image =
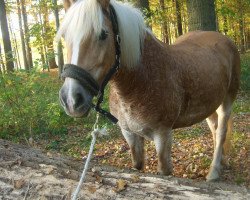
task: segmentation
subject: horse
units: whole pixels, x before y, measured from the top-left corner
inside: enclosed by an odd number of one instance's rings
[[[57,34],[58,38],[64,37],[68,53],[67,61],[70,65],[74,65],[88,73],[87,81],[83,82],[74,76],[65,77],[64,82],[59,92],[60,101],[66,113],[73,117],[86,117],[92,106],[92,100],[96,94],[90,91],[89,80],[96,81],[97,87],[101,85],[110,69],[117,60],[117,43],[120,49],[119,63],[120,67],[109,80],[110,87],[109,104],[111,114],[117,118],[121,131],[129,146],[134,168],[141,170],[144,166],[144,139],[154,140],[158,161],[158,172],[164,175],[170,175],[173,169],[171,157],[172,139],[172,133],[174,129],[190,126],[206,119],[213,136],[214,146],[213,159],[206,180],[211,181],[219,179],[222,167],[223,147],[226,137],[230,133],[232,105],[236,97],[239,86],[240,68],[240,57],[237,49],[233,42],[225,36],[217,32],[207,31],[196,31],[180,36],[174,44],[170,45],[163,43],[157,39],[145,24],[142,13],[132,5],[111,0],[63,0],[66,11],[65,17]],[[120,40],[116,39],[117,35],[114,26],[118,26]]]

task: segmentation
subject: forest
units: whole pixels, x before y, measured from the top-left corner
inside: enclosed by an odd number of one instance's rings
[[[54,151],[79,159],[86,157],[91,139],[90,132],[95,120],[95,112],[92,110],[88,118],[71,118],[67,116],[61,107],[58,98],[58,92],[63,82],[60,78],[67,55],[64,40],[56,41],[55,37],[65,13],[62,0],[0,0],[0,22],[1,26],[0,39],[0,138],[34,147],[38,147],[50,151]],[[249,167],[247,161],[249,161],[250,103],[250,0],[127,0],[143,12],[146,23],[159,40],[170,45],[174,43],[179,36],[194,30],[217,31],[230,38],[236,45],[241,56],[241,84],[239,93],[233,109],[234,115],[234,133],[232,137],[232,150],[230,156],[231,169],[226,170],[222,178],[226,182],[250,187],[250,180]],[[213,144],[211,135],[205,123],[201,122],[191,128],[177,129],[174,135],[173,160],[175,166],[174,171],[174,176],[199,180],[204,180],[212,160]],[[95,150],[95,160],[101,164],[107,164],[117,167],[131,167],[131,163],[127,144],[121,135],[118,127],[113,125],[102,116],[99,122],[108,129],[109,137],[99,140]],[[147,142],[146,146],[148,157],[144,172],[156,173],[156,153],[151,142]],[[108,103],[105,99],[103,107],[108,110]],[[181,164],[176,157],[182,157]],[[210,145],[201,145],[208,142]],[[109,95],[107,91],[105,98]],[[184,130],[187,134],[183,135]]]
[[[64,13],[62,2],[55,0],[9,0],[5,1],[1,1],[1,27],[2,33],[0,42],[0,68],[2,72],[22,69],[29,70],[33,68],[39,68],[46,70],[57,68],[61,69],[64,62],[63,48],[61,43],[56,44],[54,40],[56,32],[60,25],[60,21],[63,17]],[[209,30],[218,31],[226,35],[232,39],[242,53],[249,49],[250,41],[250,32],[249,27],[250,21],[249,17],[250,9],[249,1],[245,0],[224,0],[208,1],[207,7],[202,1],[168,0],[138,0],[132,2],[144,12],[146,21],[158,38],[166,43],[173,44],[177,37],[190,31],[199,29],[204,30]],[[196,9],[201,13],[193,13],[194,5],[199,7]],[[203,17],[198,19],[199,14]]]

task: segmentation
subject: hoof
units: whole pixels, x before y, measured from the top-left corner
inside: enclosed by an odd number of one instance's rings
[[[173,169],[172,167],[164,169],[159,169],[158,167],[158,174],[167,176],[172,175]]]
[[[206,181],[209,182],[216,182],[220,180],[220,177],[218,176],[213,176],[213,177],[208,174],[206,177]]]
[[[220,178],[220,169],[219,169],[215,167],[211,167],[207,176],[206,175],[206,180],[209,182],[214,182],[219,180]]]
[[[139,162],[135,163],[134,161],[133,165],[133,169],[142,170],[144,169],[144,163],[143,162]]]

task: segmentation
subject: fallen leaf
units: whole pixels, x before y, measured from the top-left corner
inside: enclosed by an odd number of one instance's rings
[[[135,183],[139,182],[140,179],[138,175],[132,174],[131,177],[133,183]]]
[[[95,186],[88,186],[88,191],[93,194],[94,193],[95,193],[97,189],[96,188]]]
[[[122,191],[126,189],[127,183],[126,181],[122,179],[118,179],[116,183],[117,187],[116,187],[115,191],[118,192]]]
[[[13,185],[15,189],[20,189],[24,186],[25,182],[25,181],[22,177],[22,179],[15,180],[13,181]]]
[[[47,152],[47,156],[50,158],[54,157],[53,156],[51,152]]]
[[[97,175],[95,175],[96,181],[96,182],[100,184],[101,183],[103,182],[103,178],[101,176]]]

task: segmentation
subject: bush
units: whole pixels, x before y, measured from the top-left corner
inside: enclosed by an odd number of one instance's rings
[[[241,89],[246,91],[250,91],[250,52],[247,53],[242,55],[241,56]]]
[[[84,118],[74,119],[66,115],[64,111],[59,104],[58,97],[58,92],[61,86],[61,82],[56,75],[56,77],[34,70],[34,71],[28,73],[24,71],[18,71],[11,74],[6,74],[0,75],[0,111],[1,115],[0,122],[0,138],[12,140],[28,139],[31,136],[36,135],[38,138],[42,135],[48,137],[48,133],[53,135],[57,134],[61,135],[66,133],[67,127],[71,126],[84,125],[84,128],[91,129],[95,120],[95,112],[91,112],[89,118]],[[104,124],[109,123],[106,119],[101,118],[100,124]],[[106,99],[104,107],[108,107]]]
[[[56,78],[52,78],[47,74],[34,71],[28,73],[23,71],[19,71],[11,74],[4,74],[0,76],[0,111],[1,115],[0,122],[0,137],[3,138],[10,139],[14,137],[22,135],[27,137],[31,134],[40,133],[44,131],[56,131],[63,130],[64,124],[67,124],[71,119],[65,116],[63,111],[58,104],[58,98],[59,80]]]

